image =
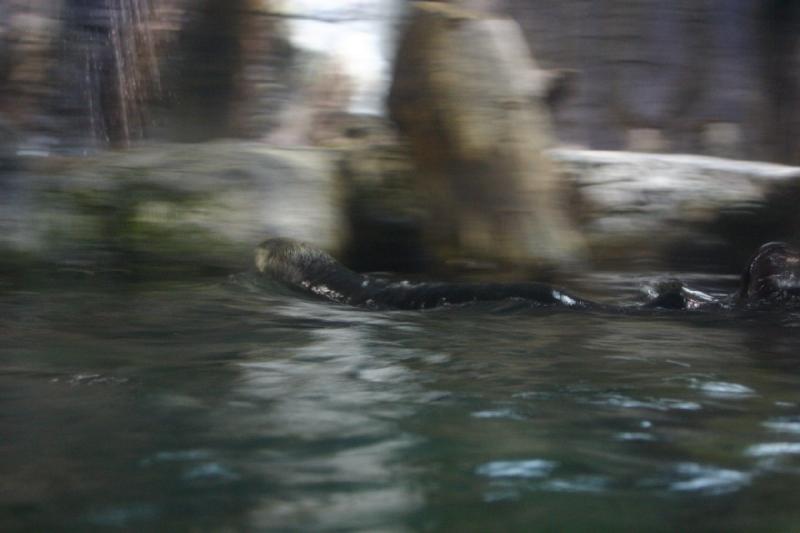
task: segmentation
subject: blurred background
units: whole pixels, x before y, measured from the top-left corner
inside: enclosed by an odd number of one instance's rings
[[[214,252],[188,262],[230,266],[221,256],[241,253],[261,235],[278,233],[309,240],[347,257],[351,264],[364,269],[431,270],[433,266],[520,265],[539,271],[642,260],[654,265],[727,265],[742,259],[758,241],[792,237],[797,228],[793,197],[800,155],[800,4],[791,0],[678,0],[671,2],[612,0],[455,0],[448,2],[409,2],[395,0],[0,0],[0,163],[5,250],[57,263],[132,264],[197,239],[195,249]],[[716,156],[724,160],[670,158],[669,154]],[[737,165],[736,159],[784,165]]]
[[[311,123],[326,122],[332,113],[385,114],[384,98],[389,85],[395,42],[409,3],[397,0],[201,0],[3,0],[0,4],[0,106],[5,128],[16,134],[25,146],[64,151],[127,145],[142,138],[189,141],[228,137],[260,139],[292,128],[292,116],[312,112]],[[554,114],[558,142],[597,149],[636,149],[707,154],[800,164],[800,5],[790,0],[678,1],[674,2],[500,0],[468,3],[475,8],[508,14],[519,23],[542,68],[575,69],[580,77]],[[294,142],[319,143],[318,139],[296,132]]]

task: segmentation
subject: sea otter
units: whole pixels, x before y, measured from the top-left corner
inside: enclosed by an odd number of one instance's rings
[[[678,309],[741,308],[767,308],[771,307],[792,308],[800,307],[800,250],[784,242],[770,242],[761,246],[750,259],[740,279],[740,287],[736,293],[724,298],[717,299],[698,291],[691,290],[678,280],[669,280],[656,286],[653,297],[647,306]]]
[[[405,281],[397,282],[387,281],[354,272],[341,264],[327,253],[306,244],[283,238],[273,238],[263,242],[256,248],[255,261],[258,270],[292,287],[344,304],[380,309],[427,309],[441,306],[483,301],[498,301],[510,299],[524,300],[538,306],[558,306],[587,309],[598,305],[542,283],[453,283],[435,282],[413,283]]]
[[[546,284],[533,282],[513,283],[500,283],[392,282],[357,273],[347,268],[325,252],[303,243],[283,238],[273,238],[263,242],[256,248],[255,261],[258,271],[294,288],[340,303],[368,308],[413,310],[484,301],[523,300],[537,306],[554,306],[579,309],[626,310],[630,308],[606,305],[580,298]],[[679,280],[668,280],[654,286],[650,300],[642,307],[661,309],[701,309],[779,305],[787,306],[800,305],[800,251],[784,243],[772,242],[761,246],[749,262],[743,274],[739,291],[728,298],[718,299],[687,287]]]
[[[742,275],[740,290],[738,294],[738,303],[757,302],[784,304],[800,304],[800,251],[783,242],[770,242],[761,246],[751,259]]]

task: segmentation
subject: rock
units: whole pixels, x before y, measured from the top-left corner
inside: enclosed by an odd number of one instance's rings
[[[468,257],[520,265],[557,267],[578,262],[584,250],[582,240],[571,223],[555,164],[542,152],[552,144],[549,118],[544,105],[549,77],[538,69],[516,23],[509,19],[496,17],[438,2],[416,2],[399,46],[389,100],[389,111],[409,144],[417,170],[416,188],[425,199],[426,221],[425,238],[441,258]]]
[[[428,219],[424,208],[425,202],[415,185],[414,167],[405,146],[390,141],[367,144],[344,151],[338,169],[339,188],[342,192],[344,213],[349,229],[344,261],[351,268],[361,271],[390,271],[411,272],[430,271],[434,266],[433,253],[423,235]],[[371,134],[373,139],[380,140],[380,134],[372,128],[366,134]]]
[[[634,259],[649,258],[656,266],[676,264],[702,268],[723,267],[727,264],[742,264],[750,252],[763,242],[780,239],[796,240],[800,226],[800,215],[796,208],[800,195],[800,167],[690,155],[676,155],[558,149],[549,153],[560,163],[567,176],[577,187],[577,208],[581,217],[581,227],[589,243],[594,258],[600,262],[619,266]]]
[[[0,172],[12,170],[18,166],[17,147],[17,135],[12,128],[0,120]]]
[[[800,2],[788,0],[777,1],[745,0],[709,4],[692,0],[674,0],[670,2],[645,2],[633,0],[610,0],[602,3],[583,0],[497,0],[524,28],[524,33],[543,64],[578,70],[579,78],[574,97],[559,108],[554,118],[561,142],[602,150],[639,150],[642,144],[635,130],[650,130],[648,144],[656,131],[660,152],[691,153],[800,165]]]
[[[336,253],[341,249],[344,233],[333,175],[334,156],[327,151],[276,149],[253,143],[220,142],[203,144],[147,146],[126,152],[108,152],[93,158],[45,160],[37,173],[20,177],[7,187],[0,206],[5,216],[0,221],[0,248],[19,254],[24,254],[45,262],[92,272],[111,270],[162,276],[174,273],[217,270],[238,271],[250,267],[254,245],[269,235],[295,238]]]

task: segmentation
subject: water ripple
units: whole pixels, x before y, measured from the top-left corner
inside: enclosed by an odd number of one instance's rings
[[[519,420],[523,420],[526,418],[510,408],[504,408],[502,409],[486,410],[476,411],[471,413],[471,416],[475,418],[494,419]]]
[[[782,417],[778,418],[772,419],[762,423],[765,427],[773,431],[787,433],[800,434],[800,417]]]
[[[772,443],[763,443],[750,446],[745,452],[746,455],[757,457],[763,457],[781,455],[789,455],[800,454],[800,442],[774,442]]]
[[[655,441],[656,439],[652,434],[643,432],[622,432],[624,433],[619,433],[615,436],[616,440],[625,441]]]
[[[680,476],[688,478],[681,481],[673,482],[669,488],[674,491],[687,492],[700,492],[714,495],[727,493],[737,490],[750,483],[752,475],[748,473],[730,469],[724,469],[706,466],[694,463],[681,463],[676,468],[676,473]]]
[[[492,461],[481,465],[476,468],[476,474],[492,478],[540,478],[545,477],[551,473],[559,463],[543,459],[528,459],[526,460],[516,460]]]
[[[599,476],[583,475],[565,479],[556,479],[550,480],[544,484],[543,488],[556,492],[570,492],[574,493],[581,492],[601,492],[607,489],[610,485],[610,481],[607,477]]]
[[[717,381],[710,381],[704,382],[694,381],[690,387],[697,389],[710,396],[724,398],[741,398],[755,395],[755,391],[747,386],[736,383]]]
[[[648,398],[641,400],[620,394],[607,394],[602,396],[600,400],[593,400],[588,402],[597,405],[603,405],[628,409],[648,409],[660,411],[681,410],[690,411],[694,411],[702,409],[701,404],[695,402],[668,398]]]
[[[124,384],[128,382],[128,378],[124,378],[93,373],[79,373],[62,378],[58,377],[49,380],[53,383],[57,383],[63,381],[72,386],[114,385]]]
[[[198,449],[186,449],[188,450],[165,451],[156,452],[153,456],[140,460],[140,466],[149,466],[156,463],[167,462],[195,461],[207,459],[212,456],[210,450]]]
[[[219,483],[237,480],[240,476],[228,468],[216,462],[209,462],[196,465],[188,469],[183,473],[182,478],[187,481],[198,481]]]

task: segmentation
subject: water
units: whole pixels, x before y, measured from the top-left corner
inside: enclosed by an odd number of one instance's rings
[[[638,316],[528,309],[511,303],[417,312],[370,312],[311,300],[244,273],[227,279],[185,283],[129,284],[77,281],[24,289],[0,286],[0,530],[261,531],[790,531],[800,523],[796,489],[800,476],[800,315],[789,313],[650,314]],[[599,276],[589,280],[606,296],[637,284],[629,277]]]

